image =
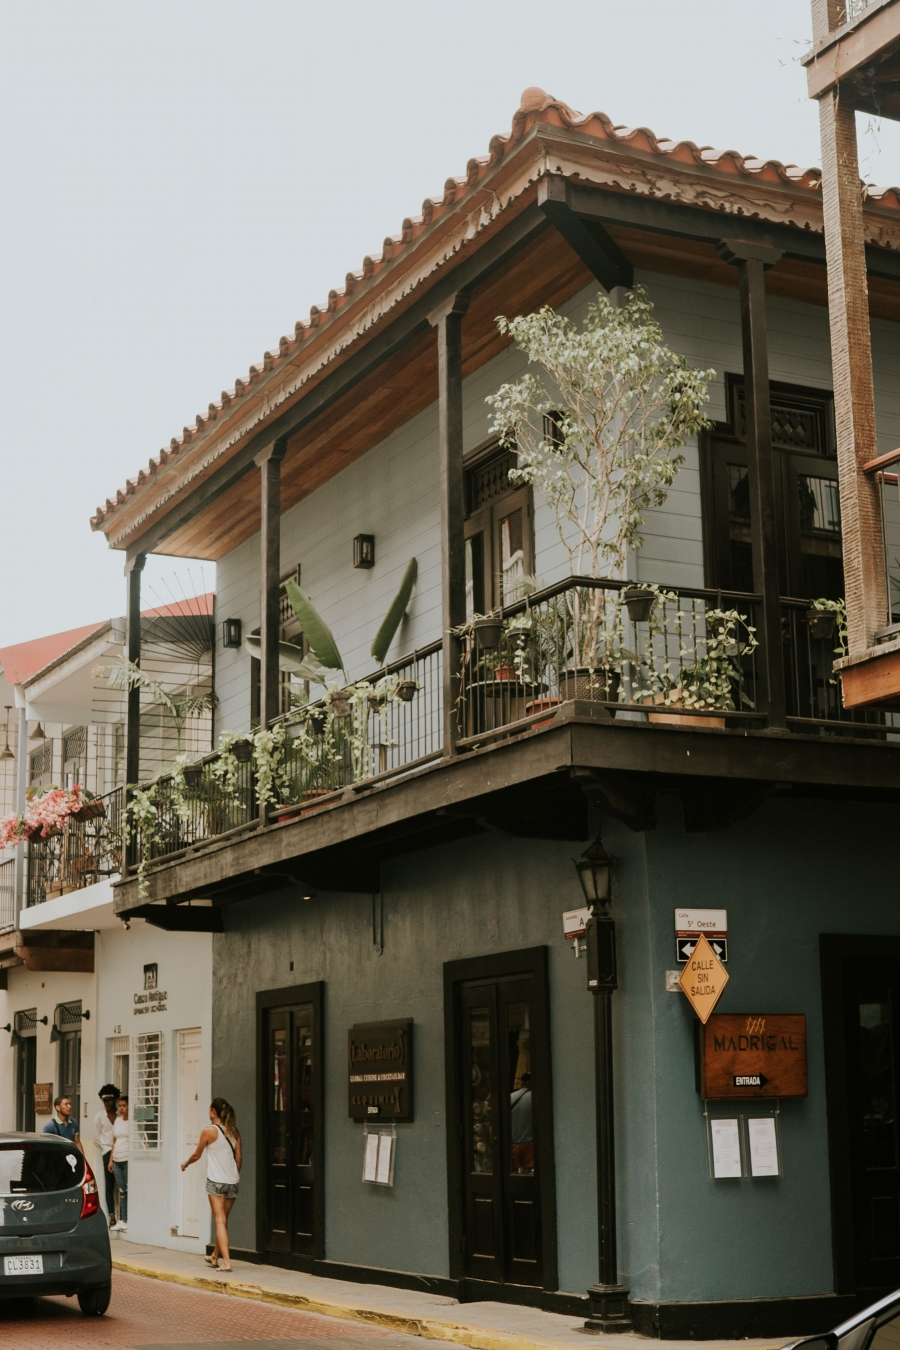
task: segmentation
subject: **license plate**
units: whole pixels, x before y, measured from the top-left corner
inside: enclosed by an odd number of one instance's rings
[[[43,1273],[43,1255],[27,1255],[25,1256],[4,1256],[4,1275],[34,1275]]]

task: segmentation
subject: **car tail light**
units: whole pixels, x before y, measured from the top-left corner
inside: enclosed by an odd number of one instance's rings
[[[83,1196],[81,1212],[79,1218],[84,1219],[98,1212],[100,1208],[100,1198],[97,1183],[92,1170],[85,1158],[84,1163],[85,1174],[81,1186]]]

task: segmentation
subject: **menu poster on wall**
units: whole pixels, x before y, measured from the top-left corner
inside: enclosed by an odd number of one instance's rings
[[[386,1131],[366,1132],[365,1139],[363,1175],[363,1181],[384,1186],[393,1186],[393,1180],[396,1134]]]
[[[747,1121],[751,1171],[752,1177],[780,1176],[780,1169],[776,1124],[774,1117],[750,1117]]]
[[[740,1178],[742,1174],[739,1122],[735,1117],[727,1119],[710,1119],[710,1133],[712,1170],[714,1179]]]

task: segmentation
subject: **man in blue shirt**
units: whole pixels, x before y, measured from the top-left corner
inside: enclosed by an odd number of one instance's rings
[[[44,1127],[43,1133],[55,1134],[68,1139],[75,1144],[78,1149],[83,1152],[76,1122],[72,1118],[72,1103],[70,1098],[66,1096],[56,1097],[54,1104],[54,1114]]]

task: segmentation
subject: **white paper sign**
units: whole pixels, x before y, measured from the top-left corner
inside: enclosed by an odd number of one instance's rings
[[[779,1176],[779,1170],[776,1125],[775,1119],[771,1117],[751,1117],[747,1120],[752,1177]]]
[[[391,1165],[394,1140],[392,1136],[382,1133],[379,1138],[377,1173],[376,1179],[379,1184],[389,1185],[391,1181]]]
[[[713,1173],[715,1179],[732,1178],[740,1178],[742,1174],[740,1150],[739,1123],[737,1119],[711,1119],[710,1124],[713,1161]]]
[[[364,1165],[363,1180],[369,1182],[375,1182],[377,1178],[377,1169],[379,1146],[379,1136],[376,1132],[366,1135],[365,1142]]]

